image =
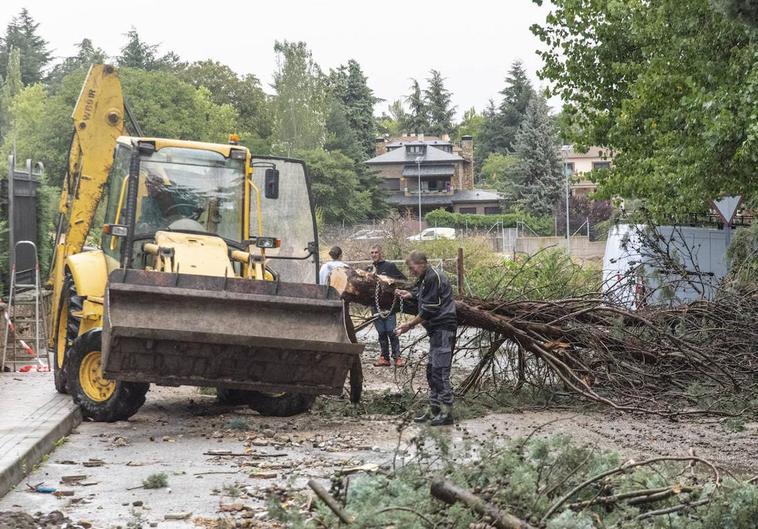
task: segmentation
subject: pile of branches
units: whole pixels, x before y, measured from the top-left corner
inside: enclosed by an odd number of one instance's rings
[[[586,295],[573,298],[542,301],[463,297],[456,300],[459,329],[458,351],[475,348],[480,358],[456,390],[464,394],[488,382],[513,384],[515,390],[530,385],[539,389],[562,387],[584,398],[624,411],[647,412],[665,416],[708,413],[728,415],[744,413],[734,403],[748,403],[753,397],[758,379],[758,289],[743,285],[723,288],[711,299],[676,305],[653,305],[631,308],[607,295]],[[354,269],[346,269],[334,282],[346,302],[370,306],[399,309],[393,291],[408,286],[391,279]],[[415,314],[417,309],[412,303],[405,303],[403,313]]]

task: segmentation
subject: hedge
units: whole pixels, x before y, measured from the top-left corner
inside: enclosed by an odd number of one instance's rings
[[[523,222],[538,234],[544,236],[553,235],[554,229],[554,220],[551,216],[537,217],[523,213],[511,213],[492,215],[470,214],[452,213],[442,209],[437,209],[425,215],[426,222],[431,226],[459,228],[489,228],[497,223],[501,223],[504,228],[516,228],[519,222]]]

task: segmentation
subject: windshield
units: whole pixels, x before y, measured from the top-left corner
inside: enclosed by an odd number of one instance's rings
[[[167,229],[207,232],[240,242],[243,237],[242,229],[244,170],[244,160],[232,159],[212,151],[172,147],[166,147],[141,160],[135,230],[136,235],[149,234],[161,229]]]
[[[318,262],[317,252],[309,257],[308,245],[316,242],[316,231],[304,165],[302,162],[270,158],[253,158],[253,182],[261,191],[261,204],[263,227],[263,236],[269,236],[281,239],[280,249],[266,250],[267,257],[292,257],[300,259],[272,259],[266,264],[279,274],[281,280],[287,282],[316,283]],[[275,166],[279,171],[279,195],[277,199],[269,199],[264,196],[265,171]],[[254,195],[251,200],[250,233],[252,237],[258,235],[258,219]]]

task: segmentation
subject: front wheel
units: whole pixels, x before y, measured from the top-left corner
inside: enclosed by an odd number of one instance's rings
[[[250,391],[248,394],[248,403],[251,408],[262,415],[266,416],[287,417],[296,415],[308,411],[314,403],[316,396],[307,394],[293,393],[273,394],[255,391]]]
[[[111,380],[104,377],[102,371],[102,331],[98,329],[85,333],[75,340],[67,356],[67,389],[76,404],[80,406],[83,417],[99,422],[113,422],[127,419],[136,413],[144,403],[149,384]]]

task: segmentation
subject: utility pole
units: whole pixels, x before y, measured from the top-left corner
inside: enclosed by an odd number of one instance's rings
[[[568,168],[567,157],[568,153],[571,149],[571,145],[563,145],[561,148],[561,153],[563,161],[563,168],[565,180],[565,197],[566,219],[566,248],[567,254],[570,258],[571,251],[570,230],[570,222],[569,224],[570,216],[569,212],[570,200],[570,184],[571,176]]]
[[[422,204],[421,195],[422,191],[421,186],[421,172],[420,165],[421,167],[422,156],[418,156],[414,159],[417,165],[418,185],[418,229],[420,234],[422,230]]]

